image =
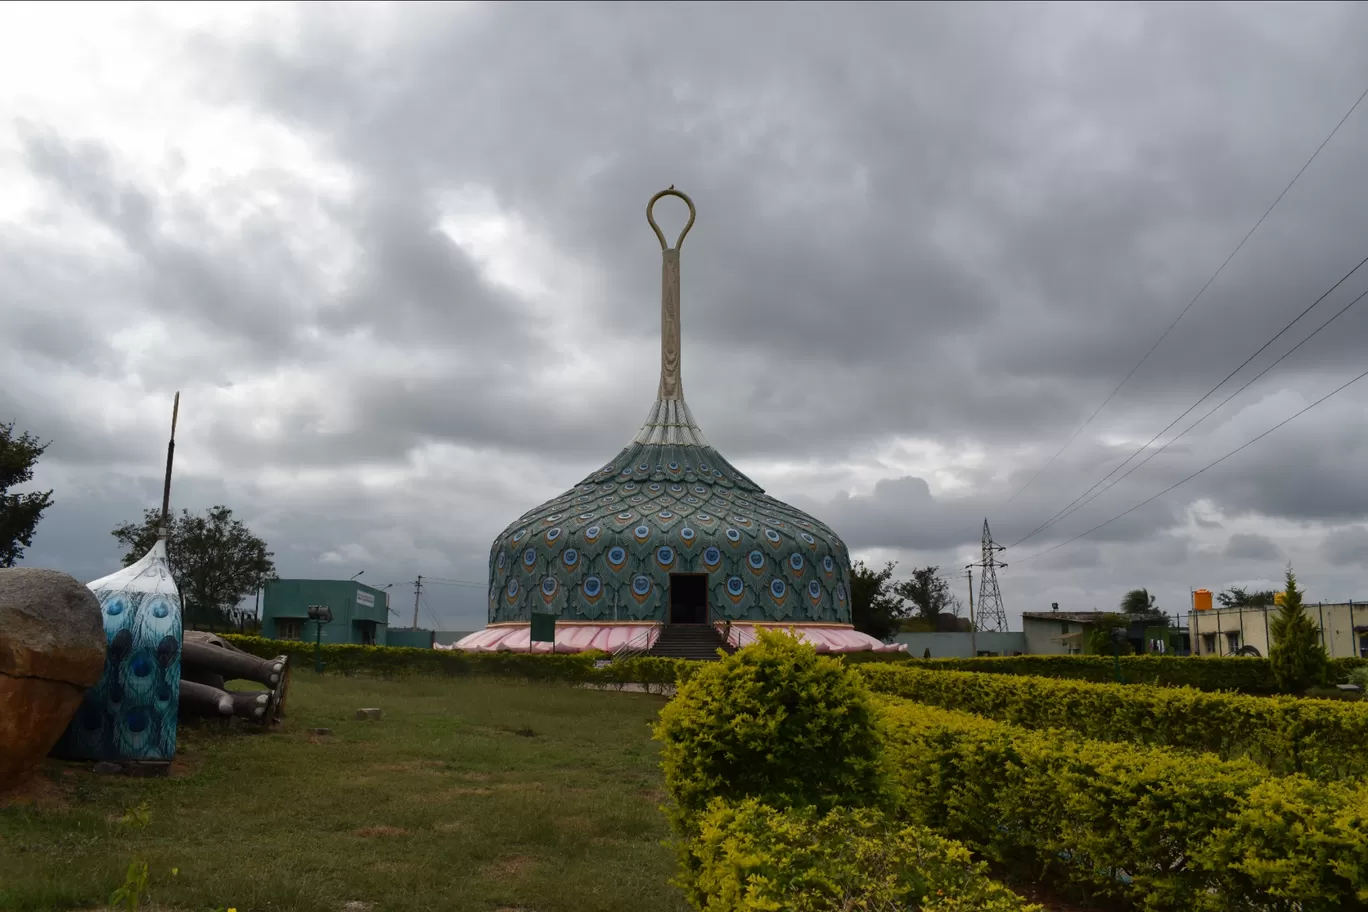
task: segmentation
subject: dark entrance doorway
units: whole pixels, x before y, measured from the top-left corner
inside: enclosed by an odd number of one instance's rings
[[[670,609],[669,622],[673,624],[703,624],[708,622],[707,588],[708,574],[670,574]]]

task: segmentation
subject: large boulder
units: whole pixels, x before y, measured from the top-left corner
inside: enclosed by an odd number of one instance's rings
[[[0,791],[25,779],[56,743],[79,706],[86,690],[97,682],[103,674],[107,644],[99,600],[86,586],[67,574],[51,570],[20,568],[0,570]]]

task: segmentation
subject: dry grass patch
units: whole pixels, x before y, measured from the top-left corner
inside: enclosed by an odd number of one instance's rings
[[[352,831],[352,835],[365,838],[404,836],[409,835],[409,831],[403,828],[385,825],[379,825],[357,829]]]

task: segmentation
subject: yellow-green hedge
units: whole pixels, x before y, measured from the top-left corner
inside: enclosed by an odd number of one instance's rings
[[[1368,911],[1368,796],[1362,786],[1312,780],[1300,775],[1277,777],[1256,764],[1153,747],[1095,741],[1066,732],[1032,730],[891,697],[880,697],[891,767],[897,779],[900,805],[909,822],[925,825],[1014,870],[1072,884],[1110,908],[1136,908],[1154,912],[1332,912]]]
[[[750,798],[733,806],[717,800],[701,820],[700,835],[693,848],[698,858],[697,875],[691,891],[695,907],[705,912],[1038,912],[1042,909],[985,876],[985,865],[974,862],[965,846],[938,836],[925,827],[894,825],[875,810],[839,808],[820,816],[813,810],[777,810]]]
[[[1071,680],[934,670],[904,665],[858,665],[858,673],[873,690],[948,709],[960,710],[1033,729],[1069,729],[1096,740],[1127,741],[1211,752],[1227,759],[1247,757],[1278,773],[1299,772],[1320,780],[1368,776],[1368,703],[1351,703],[1280,696],[1259,697],[1182,688],[1100,684]]]
[[[1270,694],[1278,692],[1267,658],[1131,655],[1118,658],[1125,683],[1167,686],[1187,686],[1207,691],[1232,691],[1250,694]],[[923,658],[897,653],[855,653],[845,657],[847,662],[905,665],[926,668],[1085,680],[1098,683],[1115,682],[1116,661],[1110,656],[1088,655],[1034,655],[964,658]],[[1341,657],[1331,661],[1331,677],[1337,682],[1343,682],[1353,669],[1368,665],[1368,659]]]

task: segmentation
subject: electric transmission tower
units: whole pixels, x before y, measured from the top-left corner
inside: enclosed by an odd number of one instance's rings
[[[997,560],[996,554],[1005,550],[1005,546],[997,544],[993,541],[987,520],[985,517],[982,534],[982,548],[980,561],[970,565],[980,569],[980,581],[977,629],[1004,632],[1009,629],[996,572],[996,568],[1003,568],[1008,565]]]

